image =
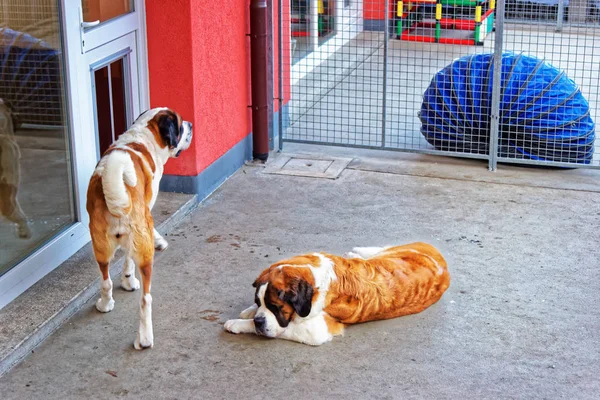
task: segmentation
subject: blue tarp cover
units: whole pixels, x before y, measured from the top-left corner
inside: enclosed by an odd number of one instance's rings
[[[500,108],[499,156],[569,163],[590,163],[594,152],[595,126],[590,115],[590,106],[575,83],[562,72],[545,61],[523,54],[503,53],[502,64]],[[439,150],[486,154],[489,148],[493,63],[493,54],[477,54],[458,59],[437,73],[426,91],[419,116],[422,123],[421,132],[429,143]]]

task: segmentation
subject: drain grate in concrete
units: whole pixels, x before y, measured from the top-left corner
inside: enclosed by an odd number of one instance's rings
[[[344,158],[324,156],[281,154],[271,162],[266,165],[263,173],[284,175],[301,176],[319,178],[336,179],[352,160],[351,158]]]

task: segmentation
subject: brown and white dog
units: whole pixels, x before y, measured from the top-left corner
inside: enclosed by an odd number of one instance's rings
[[[0,214],[17,226],[17,236],[23,239],[31,238],[31,232],[25,215],[18,200],[18,193],[21,177],[20,159],[21,155],[19,147],[15,139],[16,119],[12,109],[8,103],[0,99]]]
[[[154,346],[151,312],[152,298],[150,292],[154,250],[164,250],[168,245],[165,239],[155,230],[151,210],[156,200],[165,163],[172,157],[177,157],[181,152],[189,147],[192,139],[192,123],[183,120],[177,113],[167,108],[156,108],[142,113],[128,131],[122,134],[101,158],[90,181],[87,196],[87,208],[90,218],[90,229],[94,253],[101,272],[101,296],[95,305],[100,312],[110,312],[114,306],[112,291],[113,285],[109,275],[109,264],[118,248],[124,248],[126,255],[120,287],[128,291],[140,289],[140,283],[135,277],[135,264],[139,269],[142,281],[139,330],[134,345],[137,350]]]
[[[438,301],[451,283],[445,259],[433,246],[423,243],[415,243],[407,245],[392,247],[355,248],[343,257],[322,253],[297,256],[274,264],[262,272],[253,285],[256,289],[255,304],[243,311],[239,318],[225,322],[225,330],[234,333],[254,333],[272,338],[281,338],[311,345],[320,345],[343,333],[344,325],[393,318],[420,312]]]

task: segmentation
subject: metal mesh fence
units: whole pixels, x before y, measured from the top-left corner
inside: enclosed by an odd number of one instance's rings
[[[515,110],[524,110],[519,117],[505,119],[504,123],[510,125],[500,130],[500,146],[511,146],[508,136],[518,137],[520,152],[506,153],[499,161],[564,164],[571,166],[584,165],[600,168],[600,143],[596,139],[594,122],[598,121],[599,114],[600,28],[598,17],[600,1],[537,0],[533,2],[516,2],[522,11],[516,14],[510,12],[511,8],[507,8],[507,17],[503,29],[503,50],[534,57],[546,63],[540,67],[532,67],[539,78],[537,83],[544,90],[534,91],[530,97],[521,96],[513,98],[511,107]],[[515,75],[514,79],[519,87],[530,87],[527,77]],[[507,90],[508,79],[504,79],[503,91]],[[511,130],[520,134],[510,135]]]
[[[496,4],[496,0],[321,0],[284,0],[280,5],[280,94],[282,110],[282,141],[384,149],[488,159],[493,169],[497,161],[600,167],[600,156],[593,154],[596,146],[594,121],[597,113],[600,33],[596,3],[579,0],[509,0]],[[494,65],[500,62],[503,67],[495,71]]]

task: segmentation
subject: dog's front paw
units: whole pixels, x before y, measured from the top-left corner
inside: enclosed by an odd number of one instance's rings
[[[154,347],[153,346],[153,337],[152,333],[149,334],[145,332],[140,333],[139,331],[136,338],[134,342],[134,348],[137,350],[141,350]]]
[[[240,333],[239,328],[239,326],[236,326],[236,320],[227,320],[224,325],[224,329],[228,332],[236,334]]]
[[[255,317],[258,307],[256,304],[253,304],[253,305],[244,310],[240,313],[240,318],[243,319],[252,319]]]
[[[96,309],[101,312],[106,313],[112,311],[114,307],[115,302],[112,298],[107,300],[101,298],[97,300],[96,305]]]
[[[252,322],[252,320],[236,319],[232,319],[234,320],[229,320],[225,322],[224,327],[225,330],[231,333],[237,334],[244,333],[248,333],[248,322]]]
[[[123,276],[121,279],[121,288],[127,291],[134,291],[139,289],[140,288],[140,284],[139,280],[132,275],[128,277]]]

